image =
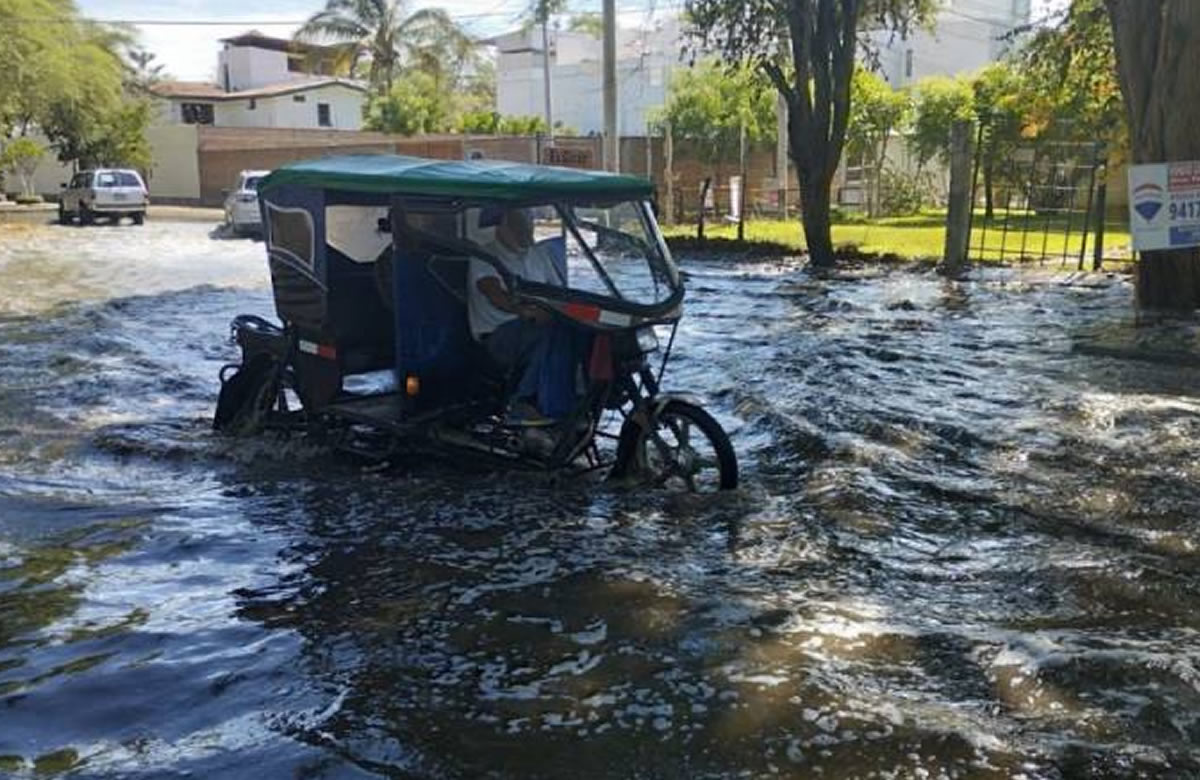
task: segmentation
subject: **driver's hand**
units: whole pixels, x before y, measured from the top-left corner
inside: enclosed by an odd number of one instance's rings
[[[552,315],[550,311],[544,307],[536,304],[528,304],[521,307],[521,311],[520,316],[524,319],[532,321],[539,325],[544,325],[551,321]]]

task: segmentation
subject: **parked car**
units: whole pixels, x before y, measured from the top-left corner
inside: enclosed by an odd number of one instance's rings
[[[148,191],[139,173],[131,169],[98,169],[79,172],[74,175],[69,183],[63,185],[59,203],[58,219],[61,224],[68,224],[75,218],[82,225],[91,224],[98,217],[107,217],[116,222],[127,215],[137,225],[143,224],[148,203]]]
[[[236,236],[254,233],[261,233],[262,226],[257,193],[258,182],[270,172],[265,170],[244,170],[239,173],[235,187],[228,191],[224,202],[225,222]]]

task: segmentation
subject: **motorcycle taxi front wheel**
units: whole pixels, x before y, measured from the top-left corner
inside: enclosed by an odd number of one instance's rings
[[[666,403],[648,427],[643,421],[630,417],[622,426],[618,446],[617,461],[611,476],[615,478],[637,478],[663,488],[698,493],[736,489],[738,482],[738,468],[735,453],[728,436],[718,422],[700,406],[674,399]]]

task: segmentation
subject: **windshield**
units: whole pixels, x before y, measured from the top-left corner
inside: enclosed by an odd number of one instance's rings
[[[257,191],[260,182],[263,177],[261,176],[250,176],[245,178],[243,185],[243,190],[248,191]]]
[[[469,208],[462,213],[462,237],[522,276],[530,264],[554,265],[554,273],[541,275],[531,280],[637,305],[655,305],[667,301],[679,287],[678,275],[646,204],[637,200],[613,204],[550,203],[520,208],[499,207]],[[529,234],[525,240],[506,238],[512,231],[505,226],[510,222],[527,227]],[[513,220],[511,212],[519,212]]]

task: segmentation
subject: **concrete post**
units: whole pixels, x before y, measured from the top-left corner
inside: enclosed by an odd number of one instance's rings
[[[672,129],[669,121],[664,126],[664,161],[665,205],[664,212],[666,224],[675,224],[675,204],[673,158],[673,146]]]
[[[788,215],[788,194],[789,178],[788,155],[788,105],[782,94],[777,94],[777,104],[776,108],[777,116],[776,173],[777,186],[779,190],[780,217],[785,220]]]
[[[742,122],[739,129],[739,200],[737,234],[738,242],[744,241],[744,235],[745,215],[747,204],[748,183],[747,178],[747,141],[745,124]]]
[[[974,196],[972,184],[973,142],[974,136],[972,122],[960,120],[953,125],[951,136],[950,161],[950,181],[944,257],[941,272],[950,276],[958,275],[965,269],[968,258],[970,227]]]

